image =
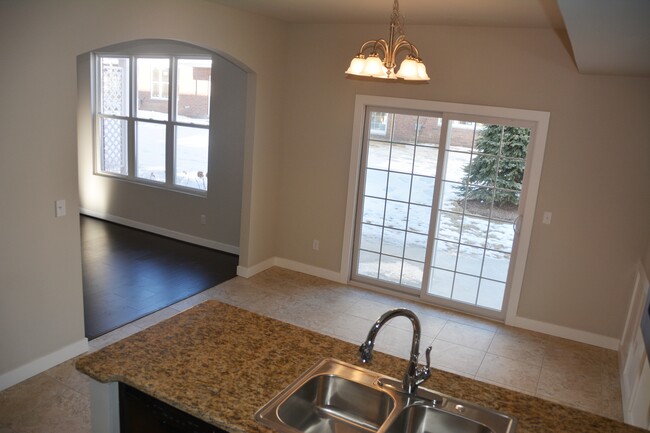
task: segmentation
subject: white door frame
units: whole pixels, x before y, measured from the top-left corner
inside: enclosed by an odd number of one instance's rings
[[[356,204],[359,182],[359,175],[362,149],[365,113],[368,106],[428,111],[433,112],[495,117],[525,121],[535,123],[535,129],[529,145],[531,161],[525,172],[526,191],[521,198],[526,211],[521,220],[521,226],[518,243],[514,259],[510,289],[506,303],[505,324],[513,324],[515,320],[521,292],[526,261],[528,253],[536,207],[536,201],[541,177],[544,153],[550,116],[548,112],[476,105],[364,95],[357,95],[355,101],[354,122],[348,182],[348,190],[341,267],[341,274],[349,283],[351,272],[351,263],[354,235]]]

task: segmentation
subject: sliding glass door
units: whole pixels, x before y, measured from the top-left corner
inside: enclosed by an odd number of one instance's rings
[[[531,125],[519,121],[458,114],[420,112],[368,107],[366,111],[352,267],[352,280],[413,294],[430,301],[495,317],[501,316],[508,285],[513,251],[516,244],[519,215],[524,213],[520,201],[524,181]]]

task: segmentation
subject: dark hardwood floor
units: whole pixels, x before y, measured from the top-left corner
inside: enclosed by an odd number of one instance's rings
[[[87,338],[92,339],[156,311],[214,286],[235,276],[239,256],[194,245],[82,215],[81,220],[82,260],[85,321],[85,333]]]

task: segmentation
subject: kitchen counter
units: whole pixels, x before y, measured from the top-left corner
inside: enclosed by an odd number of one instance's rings
[[[80,358],[76,365],[77,369],[101,383],[122,382],[231,433],[269,433],[273,431],[255,422],[254,415],[257,410],[319,360],[330,357],[357,365],[357,346],[343,341],[214,301],[208,301],[110,346]],[[432,376],[423,385],[428,388],[515,416],[518,420],[517,433],[640,432],[644,430],[589,413],[432,368]],[[372,364],[362,367],[399,379],[403,377],[407,361],[376,352]],[[405,351],[411,345],[405,340]]]

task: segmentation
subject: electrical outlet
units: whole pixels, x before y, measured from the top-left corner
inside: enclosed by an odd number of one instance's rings
[[[200,216],[200,223],[201,225],[205,225],[207,220],[206,215],[202,214]]]
[[[544,212],[543,217],[543,224],[549,225],[550,223],[551,225],[552,213],[547,211],[548,212]]]
[[[318,251],[319,249],[319,240],[314,239],[312,245],[313,250]]]

